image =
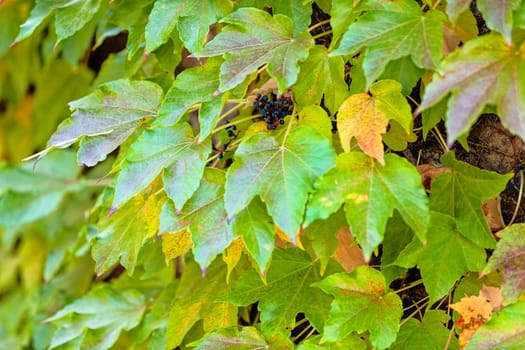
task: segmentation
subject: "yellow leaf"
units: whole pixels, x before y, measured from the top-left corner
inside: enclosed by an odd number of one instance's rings
[[[492,307],[489,301],[485,297],[477,296],[471,296],[467,297],[463,297],[459,302],[449,305],[449,307],[459,313],[460,317],[456,321],[456,325],[462,330],[459,336],[459,344],[462,349],[467,344],[478,328],[479,328],[489,320],[492,314]]]
[[[162,250],[165,256],[166,265],[173,259],[180,256],[185,254],[192,246],[191,237],[190,233],[186,229],[177,233],[167,233],[161,236],[162,238]]]
[[[274,229],[276,234],[276,246],[279,247],[283,248],[287,248],[293,245],[291,241],[287,235],[276,225],[274,225]],[[297,245],[297,247],[301,249],[301,250],[305,250],[304,247],[299,239],[296,239]],[[298,238],[300,233],[300,231],[299,231],[296,236]]]
[[[244,246],[244,244],[241,237],[239,237],[233,241],[228,248],[224,251],[223,256],[223,260],[227,266],[227,281],[229,281],[230,274],[240,260]]]

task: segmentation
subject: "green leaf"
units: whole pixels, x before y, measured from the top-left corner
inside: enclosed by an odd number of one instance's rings
[[[326,293],[335,296],[324,330],[322,341],[325,342],[341,340],[353,332],[362,333],[366,331],[370,331],[370,340],[375,349],[386,349],[396,338],[402,313],[402,301],[394,292],[388,291],[383,275],[378,271],[367,266],[359,266],[351,273],[343,273],[333,274],[313,285],[320,288]]]
[[[173,127],[163,128],[154,128],[147,130],[134,142],[126,155],[126,159],[118,176],[113,200],[112,207],[117,208],[149,185],[158,175],[162,171],[165,190],[179,211],[198,188],[206,163],[207,157],[210,151],[210,147],[208,143],[198,144],[190,125],[186,123],[180,123]]]
[[[230,217],[234,216],[247,206],[257,194],[266,203],[269,214],[273,217],[274,221],[293,242],[297,243],[297,234],[302,221],[308,193],[312,190],[314,181],[334,165],[335,155],[328,141],[322,136],[308,127],[300,126],[287,134],[281,144],[274,137],[264,133],[257,133],[241,144],[235,153],[233,165],[228,169],[225,196],[226,209]]]
[[[268,63],[267,72],[277,80],[280,92],[296,82],[299,71],[298,62],[306,58],[313,41],[309,34],[302,32],[295,36],[293,34],[293,23],[291,19],[280,14],[273,16],[264,11],[253,8],[241,8],[221,21],[229,23],[202,51],[195,53],[196,57],[204,57],[224,55],[225,61],[221,68],[220,85],[219,89],[223,92],[231,89],[238,85],[251,73],[255,72],[261,66]]]
[[[159,111],[159,116],[153,126],[171,126],[178,122],[187,110],[196,103],[201,102],[203,106],[220,97],[212,96],[219,86],[219,68],[222,61],[219,59],[208,59],[204,65],[190,68],[180,73],[167,93],[165,98]]]
[[[414,231],[421,241],[426,241],[426,233],[429,222],[429,215],[427,197],[421,183],[421,178],[414,166],[405,159],[393,154],[385,154],[385,166],[383,167],[361,152],[341,153],[337,159],[337,165],[316,182],[316,191],[311,197],[305,219],[305,226],[320,218],[324,219],[337,210],[344,202],[347,219],[352,233],[362,248],[365,258],[369,259],[372,253],[382,241],[388,218],[392,216],[395,209],[400,213],[403,219]]]
[[[309,285],[320,280],[319,267],[306,253],[298,249],[275,249],[272,259],[272,263],[268,271],[265,285],[256,271],[252,269],[246,272],[236,281],[231,290],[223,299],[238,306],[247,306],[259,300],[258,308],[261,313],[261,328],[264,334],[268,336],[280,333],[285,333],[294,327],[297,313],[303,312],[311,323],[317,330],[321,330],[329,308],[330,298],[319,290]]]
[[[102,0],[77,0],[68,3],[67,7],[59,8],[57,9],[55,17],[55,28],[58,41],[62,41],[67,38],[70,37],[79,31],[90,22],[98,11]]]
[[[394,280],[405,275],[407,269],[393,264],[398,258],[400,254],[408,244],[414,240],[414,233],[406,223],[402,219],[398,212],[394,212],[394,215],[389,219],[385,230],[384,239],[382,244],[381,263],[381,271],[385,277],[387,284],[389,284]],[[409,267],[415,266],[412,263]]]
[[[389,79],[397,81],[402,85],[402,94],[406,96],[410,94],[412,90],[416,85],[418,81],[424,73],[424,70],[416,66],[413,62],[408,56],[405,56],[388,63],[385,68],[379,79]]]
[[[489,259],[488,263],[483,270],[484,275],[499,268],[503,271],[503,278],[502,291],[503,301],[505,305],[510,304],[517,301],[525,289],[525,257],[525,224],[514,224],[497,233],[501,238],[498,242],[495,250]]]
[[[308,126],[312,128],[325,137],[330,141],[332,141],[332,123],[330,118],[327,113],[323,108],[318,105],[308,105],[299,112],[299,125],[304,125]]]
[[[337,1],[332,1],[332,6],[330,14],[330,22],[333,32],[333,37],[331,47],[338,43],[343,35],[347,30],[350,25],[354,22],[358,15],[359,15],[360,11],[354,11],[354,10],[361,0],[341,0]]]
[[[78,154],[78,163],[93,166],[106,158],[107,154],[116,149],[132,133],[143,118],[156,116],[162,95],[162,91],[160,87],[148,81],[139,81],[117,80],[103,85],[89,95],[81,99],[74,101],[69,104],[72,111],[72,117],[62,122],[48,142],[47,149],[40,153],[45,154],[52,148],[66,148],[81,138]]]
[[[525,138],[525,124],[522,119],[525,112],[525,63],[523,51],[523,45],[509,45],[501,35],[492,33],[471,40],[448,56],[441,65],[442,70],[441,74],[435,74],[433,79],[427,87],[419,110],[422,111],[435,104],[450,94],[446,121],[448,142],[451,143],[468,130],[487,105],[495,105],[502,122],[511,132]]]
[[[160,233],[173,232],[178,232],[184,229],[188,229],[191,234],[195,259],[200,265],[202,269],[206,269],[213,259],[220,253],[229,246],[235,237],[232,232],[232,227],[228,222],[223,198],[224,186],[224,173],[216,169],[207,168],[205,171],[199,187],[191,199],[187,202],[179,214],[171,201],[166,202],[163,207],[160,216]]]
[[[448,0],[447,3],[446,11],[452,23],[455,23],[461,13],[468,9],[471,2],[471,0]]]
[[[296,36],[302,32],[306,32],[311,21],[312,11],[312,0],[290,0],[286,1],[276,0],[271,1],[272,13],[275,14],[282,14],[292,19],[294,28],[293,34]]]
[[[333,342],[327,342],[321,343],[322,336],[320,335],[315,336],[307,338],[307,340],[300,344],[297,350],[324,350],[322,349],[331,350],[345,350],[349,349],[356,350],[367,350],[367,345],[363,339],[356,335],[353,334],[341,340]]]
[[[417,264],[421,271],[425,287],[430,297],[430,304],[447,294],[457,281],[468,271],[480,271],[483,267],[486,260],[486,254],[484,249],[473,242],[458,230],[454,218],[432,211],[431,224],[427,235],[428,239],[428,245],[424,249],[421,244],[409,245],[406,249],[407,251],[412,250],[411,255],[417,258]],[[414,246],[418,247],[417,252]]]
[[[390,350],[420,350],[422,344],[425,344],[425,349],[432,350],[442,350],[447,344],[449,349],[453,350],[458,348],[457,344],[457,340],[453,339],[450,343],[448,341],[450,330],[445,326],[450,318],[443,310],[427,310],[421,322],[413,318],[408,319],[406,323],[402,325],[397,336],[396,342],[389,347]]]
[[[171,34],[175,28],[178,18],[185,8],[189,3],[187,1],[167,0],[157,0],[154,4],[149,16],[145,31],[145,52],[150,53],[154,51],[169,40]]]
[[[135,328],[139,323],[145,308],[145,298],[141,293],[135,290],[118,290],[107,284],[104,284],[91,290],[88,294],[68,305],[46,320],[48,322],[53,321],[58,327],[53,336],[50,348],[54,348],[75,340],[79,342],[80,347],[86,348],[109,349],[117,340],[122,330],[129,330]]]
[[[266,205],[257,197],[252,200],[250,204],[236,216],[233,222],[233,233],[238,236],[242,236],[245,246],[249,253],[258,265],[261,274],[265,275],[274,247],[275,237],[275,232],[271,217],[267,214]]]
[[[227,328],[219,329],[211,333],[196,343],[195,350],[232,350],[237,349],[242,350],[261,349],[269,349],[267,342],[255,327],[244,327],[239,331],[237,327],[232,328]]]
[[[103,217],[99,224],[99,233],[95,237],[92,244],[92,256],[96,263],[95,271],[100,274],[111,268],[114,264],[118,262],[128,270],[129,275],[133,274],[136,265],[139,252],[146,240],[154,236],[159,225],[158,220],[158,216],[162,203],[157,197],[152,195],[146,199],[140,194],[134,197],[125,205],[111,215]]]
[[[26,163],[16,167],[12,166],[0,165],[0,225],[9,226],[21,225],[41,218],[56,210],[67,192],[78,191],[85,188],[83,184],[75,180],[81,170],[76,166],[73,152],[63,151],[51,155],[37,164],[33,171],[32,164]]]
[[[213,316],[206,311],[212,309],[215,305],[224,303],[216,300],[221,296],[226,293],[228,287],[226,283],[226,267],[220,260],[216,260],[210,267],[207,272],[205,277],[202,277],[197,264],[189,261],[186,265],[179,286],[173,300],[169,314],[167,330],[167,347],[171,349],[181,345],[185,336],[195,324],[200,320],[205,321]],[[232,325],[224,325],[227,327]]]
[[[294,97],[300,109],[311,104],[319,105],[324,95],[324,103],[333,116],[343,101],[348,95],[348,86],[344,79],[345,70],[344,65],[344,60],[340,57],[329,57],[327,48],[317,45],[310,49],[308,57],[305,61],[300,64],[301,69],[296,83],[293,87]]]
[[[491,0],[478,0],[477,6],[482,14],[488,27],[496,30],[502,34],[502,35],[511,46],[512,43],[513,13],[513,11],[517,9],[522,0],[489,1]]]
[[[383,72],[388,62],[408,55],[416,65],[421,68],[435,69],[438,65],[441,55],[440,51],[443,40],[443,24],[445,17],[441,11],[431,10],[424,13],[416,2],[409,0],[402,0],[393,2],[370,2],[369,6],[365,5],[359,8],[367,12],[351,25],[345,33],[338,48],[331,55],[342,55],[355,54],[366,46],[363,66],[366,76],[367,86],[371,85]]]
[[[482,200],[492,198],[504,190],[513,174],[502,175],[477,168],[466,163],[456,160],[454,152],[448,152],[441,157],[442,164],[453,169],[452,173],[444,173],[437,176],[432,183],[430,199],[430,209],[456,218],[458,228],[461,233],[481,247],[486,248],[495,248],[494,238],[488,227],[482,208]]]
[[[525,342],[525,302],[521,301],[505,307],[497,313],[493,314],[491,319],[477,330],[464,349],[466,350],[504,349],[520,349]]]

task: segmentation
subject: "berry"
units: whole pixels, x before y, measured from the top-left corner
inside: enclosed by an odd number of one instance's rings
[[[228,130],[228,131],[227,133],[228,137],[233,137],[234,136],[234,132],[232,130]]]

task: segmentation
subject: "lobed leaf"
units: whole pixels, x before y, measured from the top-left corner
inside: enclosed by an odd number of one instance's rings
[[[259,195],[266,204],[269,212],[275,222],[289,238],[292,242],[297,243],[297,236],[303,217],[304,210],[308,194],[313,188],[313,184],[315,180],[334,165],[335,154],[327,139],[306,126],[299,126],[286,135],[281,144],[272,136],[265,133],[258,133],[241,143],[234,156],[234,161],[227,173],[225,204],[229,217],[233,217],[246,208],[254,196]]]
[[[426,232],[429,225],[429,214],[427,197],[421,183],[421,179],[415,168],[405,159],[393,154],[385,154],[385,167],[381,166],[361,152],[351,152],[338,155],[336,167],[329,171],[316,182],[316,190],[311,197],[307,209],[304,226],[308,225],[315,220],[320,218],[325,219],[332,213],[338,210],[341,205],[345,204],[346,217],[352,233],[362,248],[365,258],[369,259],[372,253],[382,241],[388,218],[392,216],[395,209],[400,213],[403,219],[414,231],[421,241],[426,241]]]
[[[488,27],[496,30],[501,33],[510,46],[512,43],[513,13],[513,11],[517,9],[521,2],[521,0],[504,0],[500,1],[478,0],[477,5],[485,20]]]
[[[264,11],[253,8],[241,8],[222,20],[222,22],[229,23],[213,40],[206,45],[204,49],[194,54],[197,57],[224,56],[225,61],[222,65],[219,90],[223,92],[231,89],[240,84],[250,74],[256,71],[264,64],[268,64],[268,73],[277,80],[280,92],[296,82],[299,71],[298,62],[306,58],[313,41],[309,34],[302,32],[294,36],[293,31],[293,23],[291,19],[281,14],[273,16]]]

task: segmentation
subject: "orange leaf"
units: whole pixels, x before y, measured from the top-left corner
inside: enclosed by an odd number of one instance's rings
[[[336,261],[340,263],[347,272],[353,271],[355,267],[362,265],[367,265],[365,260],[361,249],[355,242],[355,240],[349,229],[347,227],[343,227],[338,230],[336,235],[338,242],[338,246],[334,256],[333,256]]]
[[[456,321],[456,325],[460,328],[462,328],[459,338],[459,343],[460,347],[464,347],[469,341],[476,331],[480,327],[489,320],[492,314],[492,308],[490,303],[486,298],[478,296],[471,296],[467,297],[463,297],[459,302],[449,305],[449,307],[458,312],[460,316]]]

